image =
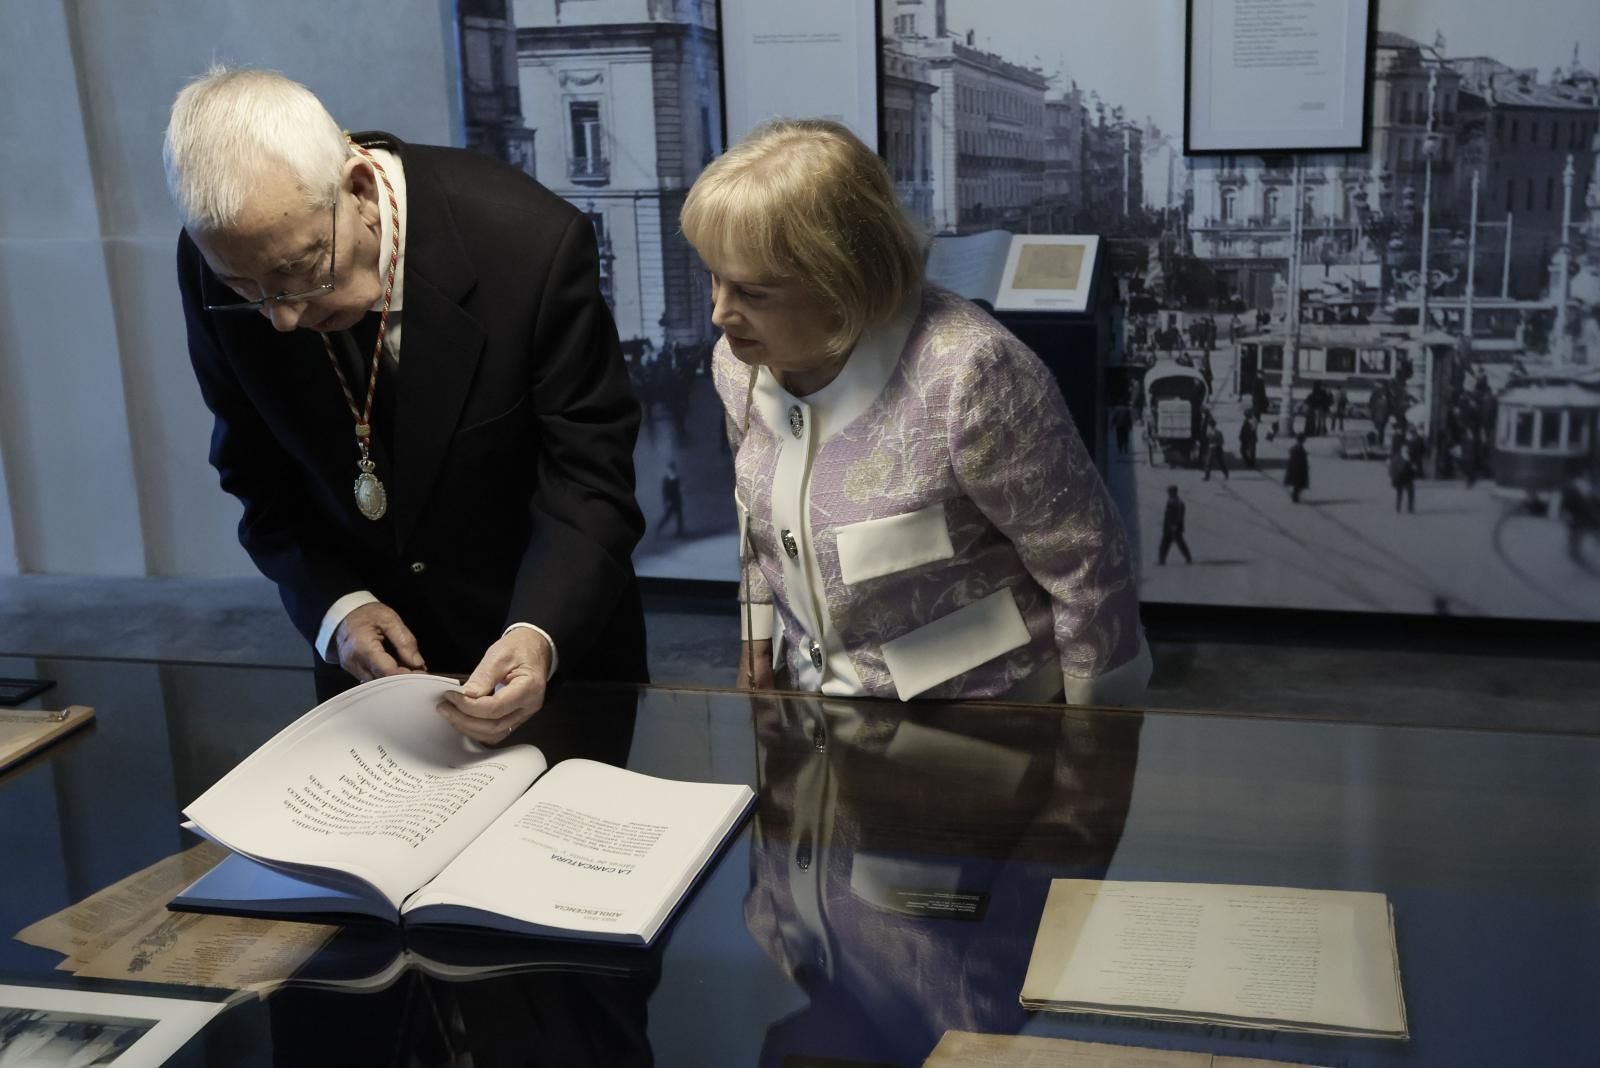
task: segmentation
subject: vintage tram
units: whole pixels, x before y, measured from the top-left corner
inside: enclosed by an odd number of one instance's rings
[[[1491,475],[1499,495],[1523,500],[1538,499],[1548,504],[1569,481],[1595,473],[1597,462],[1597,435],[1600,431],[1600,391],[1572,381],[1533,381],[1513,383],[1497,397]]]

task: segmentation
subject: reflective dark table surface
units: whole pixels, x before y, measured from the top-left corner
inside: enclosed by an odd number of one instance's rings
[[[552,760],[587,755],[664,777],[750,783],[759,805],[651,952],[548,952],[522,942],[491,947],[529,964],[489,979],[450,980],[416,968],[362,993],[296,986],[234,1003],[172,1060],[179,1065],[920,1065],[946,1029],[1062,1037],[1332,1065],[1595,1065],[1600,1057],[1600,738],[1571,734],[1442,729],[1267,717],[950,704],[901,705],[681,689],[569,686],[515,740],[538,743]],[[1393,904],[1411,1039],[1404,1043],[1022,1011],[1016,1000],[1051,877],[1265,884],[1385,892]],[[0,674],[58,680],[32,707],[95,706],[96,724],[0,777],[0,984],[82,985],[55,968],[60,956],[10,939],[9,935],[194,842],[178,828],[180,808],[314,702],[310,671],[116,661],[0,659]],[[389,952],[371,934],[335,939],[306,970],[325,977],[350,964],[349,954]],[[139,984],[131,992],[222,999],[222,992]]]

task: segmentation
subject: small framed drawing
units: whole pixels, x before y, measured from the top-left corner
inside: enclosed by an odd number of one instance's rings
[[[1012,235],[994,306],[997,310],[1024,311],[1082,312],[1087,309],[1101,239],[1096,235],[1019,235]]]
[[[139,1068],[162,1065],[226,1006],[218,1003],[129,995],[67,988],[0,985],[0,1064],[43,1066],[113,1066],[117,1068]]]
[[[1296,151],[1355,151],[1367,148],[1370,68],[1374,35],[1373,0],[1187,0],[1184,141],[1186,155]]]

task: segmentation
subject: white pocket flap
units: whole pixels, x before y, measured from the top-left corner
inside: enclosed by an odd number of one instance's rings
[[[882,645],[881,652],[899,697],[903,701],[1032,641],[1012,590],[1008,586]]]
[[[840,526],[836,534],[842,581],[849,585],[936,561],[950,559],[954,553],[946,521],[944,504],[939,502],[913,512]]]

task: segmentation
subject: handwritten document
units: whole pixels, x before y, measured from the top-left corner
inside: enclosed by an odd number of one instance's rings
[[[1079,880],[1053,880],[1021,995],[1025,1007],[1108,1013],[1180,1021],[1224,1021],[1244,1026],[1403,1038],[1406,1030],[1391,912],[1383,894],[1235,885]]]
[[[1073,244],[1054,245],[1030,244],[1022,249],[1012,287],[1019,289],[1071,290],[1078,287],[1085,246]]]

